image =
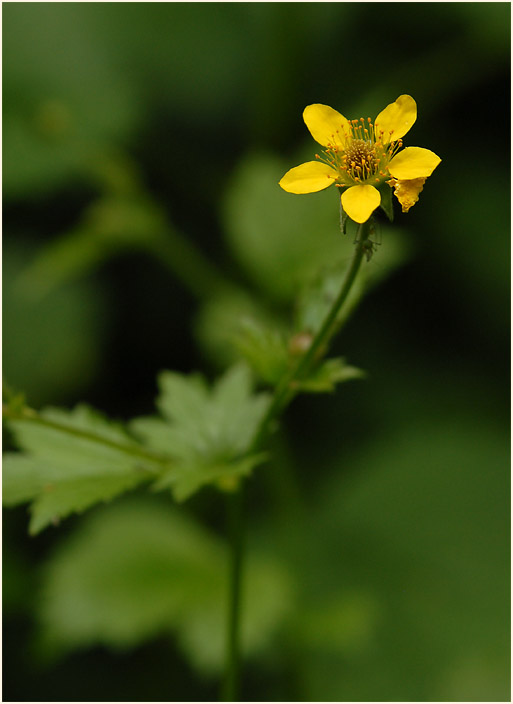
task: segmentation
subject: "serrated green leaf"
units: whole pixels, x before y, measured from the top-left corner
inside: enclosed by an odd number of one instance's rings
[[[70,412],[49,408],[38,414],[33,413],[8,422],[21,453],[9,453],[4,457],[3,476],[3,502],[9,506],[32,500],[30,532],[37,533],[49,524],[76,512],[80,512],[98,502],[105,501],[150,479],[165,466],[165,461],[158,460],[133,441],[119,425],[110,422],[87,406],[79,406]]]
[[[191,444],[193,441],[193,437],[189,437],[188,433],[181,431],[180,427],[176,427],[167,420],[154,416],[140,417],[131,421],[129,425],[130,429],[135,436],[139,438],[149,447],[156,452],[175,457],[177,460],[186,459],[191,455]]]
[[[146,478],[138,474],[131,472],[125,476],[109,477],[102,474],[86,478],[73,480],[45,486],[31,506],[31,519],[29,527],[30,534],[35,535],[51,523],[57,523],[72,513],[80,513],[98,503],[108,501],[120,494],[140,484]]]
[[[92,463],[99,463],[106,468],[106,473],[113,474],[120,468],[125,469],[127,459],[133,452],[137,453],[139,446],[125,431],[121,425],[108,420],[98,412],[84,404],[80,404],[70,411],[49,407],[36,414],[32,412],[24,417],[9,420],[9,425],[20,448],[36,458],[50,460],[62,477],[67,477],[69,462],[83,476],[88,476]],[[144,454],[139,461],[145,460]]]
[[[51,464],[42,470],[41,461],[26,454],[20,453],[4,453],[2,460],[2,498],[4,506],[15,506],[33,499],[43,490],[46,483],[51,480],[53,469]]]
[[[295,386],[302,391],[314,393],[330,392],[334,391],[337,384],[354,379],[362,378],[366,375],[364,371],[355,367],[346,364],[344,358],[333,358],[325,361],[318,367],[316,368],[308,378],[296,382]]]
[[[164,418],[150,417],[135,419],[130,425],[132,432],[154,450],[168,454],[174,461],[172,467],[159,478],[155,488],[171,487],[176,499],[182,500],[205,484],[223,485],[223,477],[229,485],[233,483],[233,479],[246,474],[262,460],[262,455],[246,455],[252,440],[269,404],[269,397],[265,394],[253,394],[251,375],[247,367],[239,365],[233,367],[210,389],[200,375],[185,376],[171,372],[163,372],[159,378],[160,394],[156,402]]]
[[[252,378],[249,369],[243,365],[238,365],[231,368],[217,383],[213,389],[211,407],[211,422],[214,426],[212,435],[217,439],[219,451],[236,456],[246,452],[261,420],[269,404],[270,398],[267,394],[252,395]]]
[[[72,536],[63,542],[51,558],[44,574],[43,597],[39,604],[40,619],[46,646],[65,649],[99,644],[118,649],[131,648],[151,638],[167,634],[174,635],[193,665],[204,671],[214,671],[221,668],[224,660],[228,554],[224,543],[216,536],[192,521],[184,513],[150,502],[133,499],[99,511],[85,520]],[[292,594],[288,574],[270,558],[252,551],[244,584],[245,616],[242,627],[243,649],[246,655],[253,655],[266,646],[291,608]]]
[[[156,481],[153,487],[157,491],[168,488],[172,489],[175,499],[180,502],[186,500],[205,484],[214,484],[223,490],[230,491],[237,487],[240,477],[247,476],[251,473],[252,469],[262,462],[267,456],[263,453],[251,455],[237,460],[217,464],[213,463],[203,463],[199,461],[190,464],[182,463]]]
[[[9,506],[32,500],[30,532],[35,533],[73,512],[78,512],[149,480],[156,479],[155,489],[171,488],[177,500],[184,500],[205,484],[214,484],[225,490],[233,489],[241,476],[245,476],[264,459],[262,454],[246,454],[270,399],[264,394],[253,395],[250,371],[246,367],[238,366],[230,369],[210,390],[201,376],[184,377],[167,371],[160,376],[161,393],[157,402],[164,418],[141,418],[132,423],[132,431],[144,441],[142,445],[128,435],[122,426],[111,422],[86,406],[79,406],[70,412],[49,408],[38,414],[29,410],[10,420],[8,424],[22,453],[7,455],[4,468],[4,503]]]

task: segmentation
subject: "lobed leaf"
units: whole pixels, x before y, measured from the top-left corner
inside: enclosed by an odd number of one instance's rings
[[[176,499],[183,500],[205,484],[213,483],[220,486],[231,487],[239,476],[245,475],[263,459],[261,454],[247,455],[252,439],[269,405],[269,397],[265,394],[253,394],[251,376],[248,367],[239,365],[232,367],[210,390],[203,378],[197,375],[185,376],[171,372],[163,372],[159,378],[160,394],[156,403],[164,418],[148,417],[136,419],[130,424],[131,431],[153,450],[167,453],[173,460],[173,464],[160,478],[155,485],[156,489],[171,487]]]

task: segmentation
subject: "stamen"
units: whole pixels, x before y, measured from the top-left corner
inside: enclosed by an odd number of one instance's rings
[[[370,117],[365,118],[361,117],[344,122],[331,136],[331,140],[323,152],[323,157],[316,153],[315,158],[328,165],[339,173],[342,183],[336,185],[342,188],[348,186],[352,183],[381,183],[385,177],[389,177],[388,164],[403,145],[402,139],[393,140],[394,129],[386,132],[382,129],[377,130]],[[327,175],[328,179],[333,180],[332,176]]]

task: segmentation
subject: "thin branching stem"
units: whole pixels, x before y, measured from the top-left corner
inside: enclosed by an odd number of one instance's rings
[[[296,383],[304,377],[319,358],[325,354],[332,338],[338,329],[337,319],[356,279],[362,261],[366,253],[370,231],[370,221],[359,226],[354,255],[338,295],[308,349],[293,368],[279,381],[270,405],[256,432],[249,450],[250,454],[260,451],[276,421],[297,392]],[[238,490],[229,497],[231,563],[229,597],[225,680],[223,686],[222,701],[239,701],[240,663],[240,609],[242,576],[241,572],[243,556],[243,484],[241,480]]]
[[[337,329],[336,321],[343,306],[347,299],[356,278],[366,251],[366,245],[370,232],[370,224],[368,220],[359,227],[354,255],[338,295],[326,316],[320,328],[308,349],[293,368],[286,374],[278,384],[271,403],[266,414],[261,423],[253,440],[250,452],[254,452],[259,450],[272,427],[273,423],[296,394],[295,384],[308,372],[315,361],[326,352],[330,342]]]

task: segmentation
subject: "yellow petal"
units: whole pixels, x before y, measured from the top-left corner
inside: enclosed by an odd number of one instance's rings
[[[419,194],[423,189],[426,178],[417,178],[410,180],[394,180],[394,193],[402,207],[402,212],[407,213],[412,206],[419,200]]]
[[[427,149],[418,147],[407,147],[396,155],[390,162],[388,166],[389,171],[393,177],[401,180],[405,180],[429,177],[442,160],[433,152]]]
[[[322,162],[313,161],[307,162],[291,169],[284,175],[279,184],[285,191],[296,194],[303,194],[315,192],[325,189],[332,184],[339,176],[338,172]]]
[[[389,104],[377,117],[375,121],[375,132],[378,137],[381,130],[383,133],[383,139],[385,143],[397,140],[406,134],[415,122],[417,117],[417,108],[415,100],[410,95],[400,95],[394,103]]]
[[[343,147],[345,143],[345,134],[349,135],[350,131],[350,124],[348,120],[338,112],[331,107],[321,104],[313,104],[306,107],[303,113],[303,118],[307,127],[315,140],[320,144],[324,146],[331,144],[337,145]]]
[[[381,196],[379,192],[375,187],[368,185],[352,186],[342,194],[341,198],[343,209],[352,220],[360,224],[366,222],[372,214],[375,209],[380,205],[381,200]]]

